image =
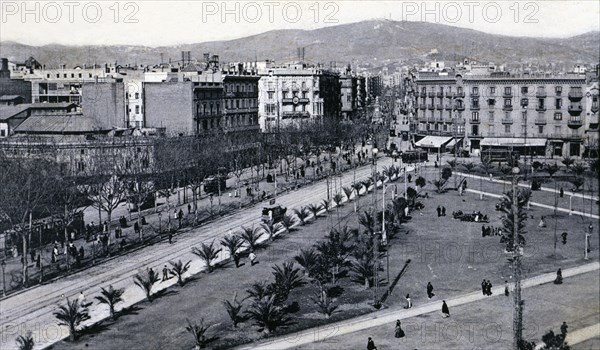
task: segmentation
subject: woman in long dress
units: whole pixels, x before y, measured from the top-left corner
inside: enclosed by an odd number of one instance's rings
[[[401,327],[401,323],[398,319],[396,322],[395,331],[395,337],[397,338],[401,338],[405,336],[405,334]]]
[[[450,317],[450,314],[449,309],[444,299],[442,307],[442,317],[447,318],[445,317]]]

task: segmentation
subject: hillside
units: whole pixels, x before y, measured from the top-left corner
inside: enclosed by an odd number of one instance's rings
[[[160,64],[160,54],[164,52],[165,62],[170,58],[178,61],[182,50],[191,51],[194,58],[201,58],[204,52],[218,54],[222,61],[243,61],[271,59],[279,61],[295,58],[297,47],[305,47],[305,60],[329,64],[332,60],[341,64],[357,62],[374,67],[397,64],[401,62],[416,63],[435,58],[439,60],[455,60],[467,57],[484,62],[507,63],[572,64],[576,62],[591,63],[600,61],[600,32],[592,32],[565,39],[544,39],[495,35],[468,29],[424,22],[403,22],[387,20],[372,20],[355,23],[334,26],[313,30],[275,30],[252,36],[228,41],[219,41],[164,47],[124,46],[65,46],[61,45],[29,46],[13,42],[1,42],[0,49],[3,57],[18,61],[33,56],[49,67],[56,67],[63,62],[70,66],[96,63],[115,62],[122,64]]]

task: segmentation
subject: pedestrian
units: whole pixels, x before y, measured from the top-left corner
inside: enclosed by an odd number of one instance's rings
[[[377,348],[374,343],[374,342],[370,336],[368,339],[367,348],[367,350],[377,350]]]
[[[256,254],[252,251],[249,255],[250,263],[251,261],[251,266],[254,266],[256,262],[255,263],[257,256],[256,258]]]
[[[439,205],[436,210],[437,210],[437,216],[440,217],[441,215],[441,208]]]
[[[37,255],[36,266],[38,268],[42,267],[41,266],[41,253]]]
[[[140,229],[139,227],[139,223],[136,221],[134,224],[134,232],[137,234],[139,234]]]
[[[554,284],[562,284],[562,271],[560,267],[557,271],[556,275],[556,279],[554,280]]]
[[[482,291],[482,295],[486,295],[487,285],[487,283],[485,279],[484,279],[481,284]]]
[[[482,237],[485,237],[486,235],[486,229],[484,225],[482,227]]]
[[[83,260],[85,255],[85,254],[84,250],[83,245],[79,248],[79,256],[80,260]]]
[[[508,283],[509,282],[505,281],[505,288],[504,293],[507,298],[509,295],[509,288]]]
[[[446,210],[445,206],[442,206],[441,211],[442,216],[446,216]]]
[[[450,317],[450,314],[449,309],[445,301],[446,300],[443,300],[442,309],[442,317],[445,318]]]
[[[167,265],[164,265],[162,272],[162,281],[165,281],[169,279],[168,274],[168,270]]]
[[[561,234],[562,238],[562,243],[564,246],[567,242],[567,239],[568,233],[566,232],[564,232]]]
[[[566,323],[566,322],[563,321],[563,322],[560,328],[562,336],[563,336],[563,339],[567,337],[566,336],[568,331],[568,327]]]
[[[168,237],[168,243],[171,244],[172,244],[172,238],[173,234],[171,230],[169,230]]]
[[[436,295],[433,292],[433,287],[431,283],[432,282],[428,282],[427,287],[427,294],[429,299],[430,299],[434,296]]]
[[[191,214],[191,205],[189,202],[187,206],[188,211],[188,215]]]
[[[395,338],[401,338],[405,336],[405,333],[401,327],[401,323],[400,320],[398,320],[396,321],[395,330]]]
[[[239,268],[240,256],[238,252],[236,252],[233,254],[233,258],[236,268]]]
[[[538,227],[543,228],[545,228],[546,227],[545,218],[546,217],[542,216],[538,225]]]
[[[83,291],[81,291],[78,297],[79,306],[85,307],[83,306],[85,306],[85,300],[86,302],[85,297]]]
[[[412,308],[412,302],[409,294],[406,295],[407,304],[405,308],[405,309],[409,309]]]
[[[562,186],[560,189],[560,194],[559,192],[560,198],[563,198],[564,194],[564,191]]]
[[[177,215],[179,227],[180,230],[182,227],[183,212],[182,209],[180,209]]]
[[[460,185],[458,189],[459,195],[460,196],[464,195],[463,194],[463,187],[461,186]]]
[[[487,283],[487,295],[490,296],[492,295],[492,285],[491,281],[488,280]]]
[[[32,263],[34,260],[35,262],[35,251],[32,247],[32,249],[30,249],[30,255]]]

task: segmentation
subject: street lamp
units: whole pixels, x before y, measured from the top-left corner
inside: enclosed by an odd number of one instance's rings
[[[2,273],[3,287],[3,292],[2,294],[4,298],[6,295],[6,286],[5,275],[5,271],[6,263],[4,259],[3,259],[0,264],[0,265],[2,269]]]
[[[587,260],[588,260],[588,254],[590,251],[590,238],[593,230],[593,226],[591,223],[588,227],[588,232],[586,232],[585,237],[585,252],[584,259]]]
[[[518,225],[519,225],[518,218],[518,198],[517,194],[518,182],[518,175],[521,170],[517,167],[513,167],[512,172],[513,176],[512,191],[513,191],[512,195],[513,237],[513,262],[513,273],[515,277],[514,299],[513,322],[513,330],[514,334],[513,341],[513,348],[518,350],[522,339],[522,316],[521,293],[521,271],[520,253]]]

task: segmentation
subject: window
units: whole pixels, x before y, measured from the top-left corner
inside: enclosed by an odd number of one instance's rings
[[[506,98],[508,99],[504,99],[504,105],[505,107],[509,107],[512,106],[512,99]]]
[[[555,109],[561,109],[562,107],[562,99],[560,98],[556,98],[555,101]]]
[[[274,95],[274,92],[270,91],[268,93],[268,99],[273,99]]]
[[[562,120],[562,114],[561,112],[558,112],[554,113],[554,120]]]
[[[67,73],[64,73],[63,76],[65,78],[67,78]]]
[[[504,94],[507,95],[511,95],[512,93],[512,88],[510,87],[505,87],[504,90]]]
[[[472,112],[472,120],[475,121],[479,121],[479,113],[477,112]]]
[[[479,106],[479,99],[477,98],[473,98],[472,101],[472,107],[478,108]]]
[[[489,121],[493,121],[494,119],[494,111],[489,111]]]
[[[139,99],[139,93],[136,92],[135,95],[135,99]]]
[[[555,92],[557,96],[561,96],[562,92],[562,86],[556,86],[555,88]]]
[[[528,99],[526,98],[522,98],[521,101],[521,106],[528,106]]]
[[[488,105],[491,106],[495,106],[495,99],[488,99]]]
[[[478,87],[473,87],[472,89],[472,93],[473,95],[477,95],[479,92]]]
[[[78,76],[80,78],[82,78],[82,73],[79,73]]]
[[[527,94],[528,92],[528,87],[526,86],[522,87],[521,88],[521,93],[523,94]]]
[[[472,135],[476,136],[478,135],[479,125],[472,125]]]
[[[543,134],[544,130],[544,126],[543,125],[539,125],[538,128],[538,132],[539,134]]]
[[[511,131],[511,126],[510,124],[506,124],[505,127],[505,133],[510,133]]]
[[[496,87],[490,87],[490,94],[493,95],[496,93]]]
[[[5,137],[6,135],[6,131],[7,130],[4,129],[0,130],[0,135],[1,137]]]
[[[545,106],[545,99],[543,98],[539,98],[538,101],[538,107],[539,109],[543,109],[545,108],[544,104]]]
[[[140,107],[141,106],[137,105],[135,107],[135,114],[139,114],[140,112]]]
[[[526,120],[528,115],[527,116],[527,111],[523,111],[522,114],[522,119],[525,120]]]

